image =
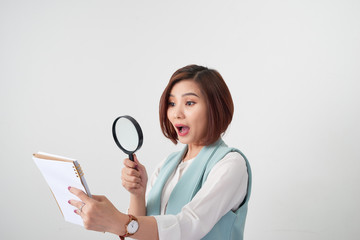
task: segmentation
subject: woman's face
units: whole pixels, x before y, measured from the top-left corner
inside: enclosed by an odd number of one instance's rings
[[[201,141],[204,137],[207,130],[207,108],[205,98],[197,84],[192,80],[181,80],[180,82],[176,83],[173,87],[170,92],[167,114],[169,121],[171,122],[177,133],[179,141],[184,144],[192,144],[201,145]]]

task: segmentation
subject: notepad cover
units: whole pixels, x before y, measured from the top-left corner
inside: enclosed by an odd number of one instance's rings
[[[75,207],[74,207],[68,203],[68,200],[73,199],[79,200],[75,195],[71,194],[68,190],[68,186],[76,187],[76,188],[80,189],[86,193],[91,197],[91,195],[82,172],[77,161],[74,159],[67,158],[55,155],[40,152],[33,155],[33,159],[40,170],[43,176],[48,184],[55,199],[65,220],[69,222],[83,226],[83,222],[81,217],[74,213]]]

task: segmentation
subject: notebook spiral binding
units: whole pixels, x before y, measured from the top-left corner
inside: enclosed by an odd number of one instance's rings
[[[84,174],[81,168],[80,164],[76,165],[78,166],[73,166],[74,171],[76,175],[76,177],[80,177],[84,176]]]

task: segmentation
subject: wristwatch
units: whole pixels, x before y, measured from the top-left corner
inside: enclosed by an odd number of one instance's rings
[[[119,236],[121,240],[124,240],[126,236],[127,237],[131,236],[137,232],[139,228],[139,224],[137,218],[132,215],[128,214],[129,218],[129,220],[127,224],[125,225],[125,229],[126,233],[124,235],[120,236]]]

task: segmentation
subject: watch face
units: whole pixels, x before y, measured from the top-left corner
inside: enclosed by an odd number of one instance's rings
[[[131,234],[133,234],[137,231],[139,226],[137,221],[133,220],[128,224],[127,229],[127,231]]]

